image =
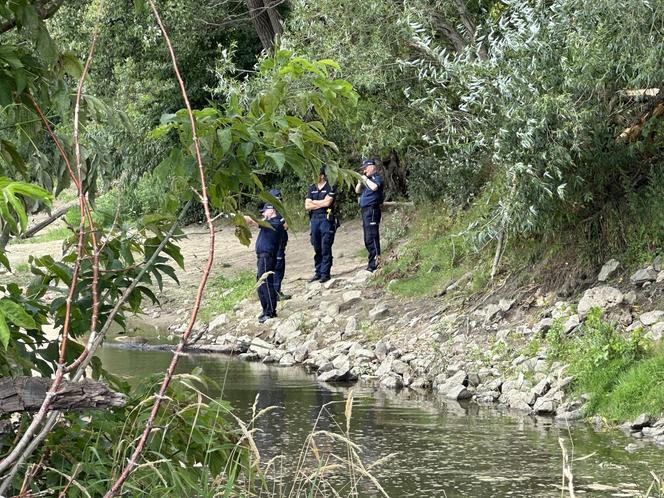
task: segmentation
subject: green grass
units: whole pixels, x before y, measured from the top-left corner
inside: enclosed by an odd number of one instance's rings
[[[555,324],[547,335],[550,358],[560,360],[570,365],[566,373],[576,376],[572,389],[577,395],[584,393],[590,395],[586,415],[599,415],[610,421],[619,422],[632,419],[644,412],[658,417],[664,410],[664,351],[661,346],[645,339],[641,330],[634,331],[631,335],[625,336],[614,324],[603,321],[599,310],[595,310],[588,316],[579,333],[571,337],[564,336],[559,324]]]
[[[248,297],[253,293],[256,282],[255,274],[249,271],[246,271],[229,278],[221,274],[212,276],[207,287],[205,297],[200,313],[200,318],[205,321],[209,321],[220,314],[231,312],[236,304]]]
[[[33,244],[54,241],[63,240],[72,235],[72,232],[68,228],[63,226],[63,227],[54,228],[43,234],[39,235],[26,239],[13,239],[11,243],[14,244]]]
[[[410,221],[403,224],[411,226],[409,241],[399,249],[395,256],[387,261],[380,276],[384,283],[395,280],[390,286],[390,291],[407,296],[419,296],[436,294],[447,283],[458,278],[469,271],[474,271],[471,286],[473,290],[481,290],[487,283],[491,254],[477,250],[467,231],[469,225],[481,217],[483,213],[481,208],[482,204],[478,203],[475,207],[467,211],[460,211],[453,215],[440,206],[428,206],[415,212]]]

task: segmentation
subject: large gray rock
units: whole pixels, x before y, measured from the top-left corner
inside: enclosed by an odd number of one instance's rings
[[[313,351],[315,351],[318,346],[317,341],[313,340],[308,340],[296,348],[293,354],[294,359],[297,363],[301,363],[306,360]]]
[[[651,426],[653,422],[653,418],[649,414],[643,413],[630,423],[630,426],[633,431],[637,431],[647,427]]]
[[[640,316],[640,320],[643,325],[648,326],[654,325],[654,324],[663,320],[664,318],[664,311],[658,310],[654,310],[649,312],[644,313]]]
[[[403,382],[401,377],[394,373],[389,373],[380,378],[380,384],[387,388],[395,389],[399,388],[403,386]]]
[[[658,341],[664,337],[664,320],[663,322],[659,322],[652,326],[651,330],[648,335],[652,339],[656,341]]]
[[[575,314],[569,317],[563,324],[563,330],[565,334],[568,334],[574,330],[580,323],[579,315]]]
[[[361,290],[351,290],[343,293],[342,296],[342,300],[345,305],[349,306],[357,303],[361,300],[362,292]]]
[[[259,338],[254,338],[251,343],[249,348],[249,352],[257,353],[262,359],[266,356],[274,349],[274,345],[270,343]]]
[[[375,374],[376,376],[381,377],[387,374],[392,371],[392,365],[395,359],[391,356],[387,356],[383,361],[376,371]]]
[[[351,336],[356,332],[357,328],[357,322],[356,317],[352,316],[347,319],[346,325],[344,331],[344,336],[350,337]]]
[[[216,334],[223,330],[229,322],[228,315],[224,313],[214,318],[209,324],[208,333],[212,334]]]
[[[444,392],[445,397],[452,400],[462,400],[471,398],[472,394],[465,386],[461,385],[457,385],[452,387]]]
[[[658,272],[651,268],[644,268],[636,271],[630,278],[631,283],[635,285],[640,285],[644,284],[648,282],[653,282],[657,280]]]
[[[291,316],[282,322],[277,328],[275,332],[275,339],[277,343],[281,344],[288,341],[293,339],[301,335],[299,328],[301,325],[301,320],[299,317]]]
[[[597,281],[604,282],[619,268],[620,264],[617,260],[611,259],[605,263],[601,269],[597,278]]]
[[[369,311],[369,318],[372,322],[387,315],[389,311],[389,307],[384,303],[378,303],[374,308]]]
[[[596,307],[605,310],[621,304],[624,298],[622,292],[615,288],[608,286],[599,286],[586,290],[578,305],[578,314],[581,319],[584,319],[590,310],[592,308]]]
[[[291,366],[295,364],[296,363],[294,358],[292,354],[291,353],[287,353],[283,355],[279,361],[279,365],[284,366]]]
[[[557,406],[556,402],[554,400],[542,398],[540,398],[534,403],[533,408],[534,412],[538,414],[552,414],[556,412]]]

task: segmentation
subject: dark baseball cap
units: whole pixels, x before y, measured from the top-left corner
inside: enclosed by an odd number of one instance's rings
[[[269,194],[278,199],[281,199],[281,194],[280,190],[274,188],[269,191]]]
[[[362,161],[361,166],[360,168],[363,169],[369,166],[375,166],[376,164],[375,160],[373,159],[366,159]]]
[[[269,209],[275,209],[275,206],[272,204],[268,203],[264,203],[262,207],[260,209],[261,212],[265,211]]]

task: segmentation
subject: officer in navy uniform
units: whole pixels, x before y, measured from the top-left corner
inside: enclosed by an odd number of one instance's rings
[[[364,238],[364,243],[368,253],[368,263],[367,270],[373,272],[378,268],[381,251],[380,246],[379,227],[381,219],[381,208],[384,198],[384,184],[383,180],[377,171],[377,161],[373,159],[368,159],[363,161],[361,166],[362,176],[355,189],[356,193],[360,194],[359,203],[362,214]]]
[[[255,246],[257,258],[257,281],[261,281],[257,291],[262,308],[262,312],[258,319],[259,323],[263,323],[269,319],[276,318],[277,294],[274,288],[274,273],[276,262],[276,255],[281,243],[285,229],[274,206],[266,203],[261,209],[264,219],[270,226],[266,227],[259,225],[250,217],[244,216],[247,223],[259,226],[259,233]]]
[[[335,192],[327,181],[325,167],[320,169],[318,182],[310,186],[305,200],[305,209],[309,212],[310,220],[310,229],[311,243],[315,251],[314,259],[315,269],[313,277],[308,281],[312,282],[318,280],[325,282],[329,280],[333,260],[332,251],[336,228],[336,221],[333,211]]]
[[[292,296],[282,293],[281,289],[282,283],[285,273],[286,262],[285,253],[288,240],[288,226],[285,220],[281,214],[277,212],[277,217],[285,229],[282,235],[281,243],[277,249],[274,273],[274,287],[278,300],[286,300],[291,298]],[[270,194],[281,201],[281,192],[277,189],[271,189]]]

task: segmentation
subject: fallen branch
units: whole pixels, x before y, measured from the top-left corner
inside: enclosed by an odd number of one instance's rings
[[[125,406],[126,396],[111,390],[107,385],[102,382],[87,379],[81,382],[62,381],[58,390],[50,404],[50,410],[60,410],[105,409]],[[45,378],[23,376],[17,377],[0,379],[0,413],[6,413],[30,411],[37,411],[43,403],[51,383],[50,379]]]
[[[71,208],[77,205],[77,203],[71,203],[51,214],[51,216],[45,220],[37,224],[30,228],[18,238],[27,239],[32,237],[45,228],[66,214],[69,210]]]

